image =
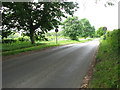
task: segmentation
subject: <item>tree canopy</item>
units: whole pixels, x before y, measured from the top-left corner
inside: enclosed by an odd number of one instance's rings
[[[39,35],[49,31],[55,28],[58,28],[58,25],[62,24],[60,22],[62,17],[66,17],[66,14],[71,15],[77,10],[78,6],[78,4],[77,3],[69,2],[41,2],[37,3],[33,2],[4,2],[1,4],[3,4],[2,21],[3,27],[2,27],[4,31],[3,32],[6,30],[15,30],[19,31],[22,30],[22,31],[25,35],[30,36],[31,42],[33,44],[35,43],[34,39],[34,35],[36,34]]]
[[[64,36],[68,36],[71,38],[69,39],[75,40],[79,39],[77,38],[78,36],[82,37],[86,37],[85,38],[89,36],[92,37],[93,37],[95,33],[95,29],[93,25],[92,27],[90,23],[86,18],[84,18],[80,20],[79,21],[78,17],[70,17],[66,19],[63,23],[64,26],[63,27],[64,30],[63,31]]]
[[[79,20],[78,21],[78,17],[69,17],[63,22],[64,26],[63,27],[64,31],[63,29],[63,33],[65,36],[69,36],[72,40],[77,40],[78,39],[77,36],[79,36],[82,32],[82,26]]]
[[[90,20],[88,20],[85,18],[84,18],[79,21],[81,22],[83,26],[82,30],[83,28],[82,37],[86,37],[85,38],[89,36],[92,37],[93,37],[94,33],[95,35],[95,30],[94,26],[92,27],[89,21]]]

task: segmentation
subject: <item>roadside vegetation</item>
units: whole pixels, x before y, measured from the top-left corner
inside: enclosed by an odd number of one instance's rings
[[[79,25],[76,29],[75,26],[76,24],[72,26],[70,27],[72,28],[66,28],[64,25],[63,28],[61,31],[57,32],[57,44],[56,41],[56,32],[52,32],[42,33],[38,35],[36,34],[34,34],[34,42],[36,43],[31,43],[31,41],[30,37],[26,35],[23,33],[20,34],[19,32],[17,33],[11,33],[7,35],[9,36],[4,36],[5,34],[4,35],[3,33],[4,38],[2,38],[2,55],[12,55],[17,54],[23,52],[31,51],[35,50],[39,50],[49,47],[59,46],[67,44],[79,43],[86,42],[92,40],[95,36],[95,28],[92,28],[89,21],[86,19],[82,19],[85,21],[80,21],[79,22],[78,17],[74,17],[70,18],[70,17],[65,20],[71,19],[70,20],[69,22],[66,22],[65,25],[71,22],[73,23],[74,20],[71,20],[72,19],[78,20],[76,21],[81,25],[82,25],[81,29],[80,27],[79,29]],[[88,22],[83,28],[83,26],[83,25],[79,23],[84,23]],[[84,31],[87,29],[88,29],[85,34]],[[66,34],[69,33],[68,35]],[[88,28],[89,26],[89,30]]]
[[[58,46],[68,44],[84,42],[91,40],[92,40],[95,34],[95,30],[94,26],[91,26],[90,22],[86,19],[78,20],[78,17],[73,16],[74,12],[79,8],[77,2],[61,2],[63,3],[58,2],[46,3],[40,2],[36,3],[32,2],[24,2],[18,3],[12,2],[5,3],[7,2],[3,2],[2,5],[3,5],[2,18],[2,35],[0,36],[2,40],[2,55],[10,55],[17,54],[23,52],[35,50],[38,50],[49,47]],[[62,28],[57,34],[58,42],[56,45],[56,32],[49,32],[56,29],[59,29],[60,25]],[[62,23],[62,18],[66,18],[67,19],[63,22]],[[71,17],[66,17],[69,15]],[[23,13],[25,14],[20,14]],[[85,39],[88,38],[90,39]],[[81,39],[82,37],[82,41]]]
[[[90,82],[89,87],[92,88],[120,88],[120,78],[118,78],[118,73],[120,73],[120,67],[118,67],[120,64],[120,54],[118,54],[118,50],[120,46],[118,42],[118,39],[120,39],[118,32],[118,30],[110,31],[103,31],[103,27],[101,27],[97,30],[95,30],[95,27],[91,25],[90,21],[88,19],[84,18],[80,20],[79,19],[78,17],[74,16],[75,10],[76,12],[79,7],[77,6],[79,6],[77,2],[48,2],[50,3],[40,2],[37,3],[33,2],[3,2],[2,5],[2,30],[0,30],[2,33],[0,36],[0,42],[2,41],[2,56],[18,54],[24,52],[44,49],[50,47],[59,46],[67,44],[78,43],[86,42],[94,39],[95,38],[103,36],[101,40],[100,41],[100,45],[99,50],[96,57],[96,65],[94,69],[94,74],[93,78]],[[57,33],[58,43],[56,43],[56,32],[49,32],[56,29],[60,29],[58,28],[61,27],[63,28]],[[112,6],[113,4],[109,2],[104,6],[108,5]],[[63,17],[67,19],[63,22],[61,22]],[[66,17],[69,16],[71,17]]]
[[[90,38],[88,39],[76,41],[74,40],[62,40],[58,41],[57,45],[55,40],[49,41],[38,41],[34,44],[30,44],[32,43],[29,41],[23,41],[21,42],[22,41],[17,41],[13,43],[3,43],[2,46],[2,55],[12,55],[17,54],[23,52],[31,51],[35,50],[39,50],[49,47],[59,46],[67,44],[79,43],[86,42],[94,39],[92,38]]]
[[[120,39],[120,34],[119,32],[118,34],[119,30],[115,30],[113,31],[109,31],[105,34],[107,35],[104,35],[100,41],[100,44],[98,52],[96,58],[96,64],[94,70],[94,74],[92,79],[89,84],[89,88],[120,88],[120,76],[119,78],[120,72],[120,60],[119,47],[120,47],[118,39],[119,41]]]

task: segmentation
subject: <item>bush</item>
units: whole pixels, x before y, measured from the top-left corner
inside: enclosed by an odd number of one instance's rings
[[[14,43],[18,40],[12,39],[6,39],[1,41],[3,42],[1,43]]]
[[[19,41],[23,42],[24,41],[29,41],[29,39],[25,37],[19,37],[18,40]]]

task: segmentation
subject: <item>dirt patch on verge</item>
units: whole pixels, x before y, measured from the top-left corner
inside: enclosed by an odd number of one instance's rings
[[[79,87],[82,88],[89,88],[89,82],[92,78],[94,73],[94,68],[96,64],[96,57],[99,47],[100,46],[98,46],[93,58],[93,59],[90,66],[89,67],[88,71],[84,78],[83,77],[83,82],[81,86]]]

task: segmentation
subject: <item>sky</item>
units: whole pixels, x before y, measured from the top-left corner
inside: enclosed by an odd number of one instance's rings
[[[118,3],[120,0],[97,0],[97,4],[96,2],[95,4],[96,0],[69,0],[67,1],[77,2],[79,5],[79,9],[75,12],[74,16],[78,16],[79,18],[80,19],[85,18],[89,20],[92,26],[96,26],[95,27],[96,30],[101,27],[105,27],[104,26],[108,28],[106,29],[112,31],[114,29],[118,29]],[[114,6],[108,6],[106,7],[104,6],[107,1],[112,1],[114,4]],[[38,0],[33,0],[36,1]]]
[[[110,0],[100,0],[100,1],[98,0],[99,2],[98,1],[96,5],[95,1],[97,0],[74,0],[79,3],[79,7],[80,7],[77,12],[76,11],[74,15],[79,17],[79,19],[85,18],[89,20],[92,26],[95,26],[96,30],[97,29],[102,26],[106,26],[108,30],[112,31],[113,29],[117,29],[118,27],[118,1],[120,0],[113,0],[115,4],[114,6],[110,6],[106,7],[103,5],[108,1]]]

